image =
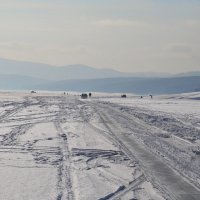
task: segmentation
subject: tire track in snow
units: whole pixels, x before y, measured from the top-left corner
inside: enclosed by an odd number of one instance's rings
[[[19,103],[21,104],[16,104],[14,108],[9,110],[5,110],[7,111],[0,116],[0,121],[3,122],[11,116],[15,115],[17,113],[25,107],[23,104],[25,103]]]
[[[198,200],[200,197],[200,192],[197,188],[193,186],[187,181],[182,177],[176,173],[162,161],[153,154],[145,149],[141,144],[139,144],[137,140],[134,140],[134,137],[125,137],[116,130],[116,127],[112,126],[113,120],[116,119],[112,116],[117,116],[120,114],[112,109],[109,109],[109,105],[101,109],[99,104],[93,104],[94,107],[99,114],[100,117],[111,136],[117,141],[118,139],[118,144],[120,144],[122,149],[126,152],[128,147],[128,156],[131,149],[131,154],[136,156],[139,160],[139,164],[149,179],[153,184],[163,194],[165,198],[170,199],[175,199],[188,200],[188,196],[191,199]],[[156,169],[151,168],[155,173],[150,172],[148,168],[152,166]],[[171,187],[175,181],[177,184],[175,188]],[[131,121],[127,119],[130,125]],[[128,116],[124,116],[125,120]],[[120,123],[119,119],[116,123]],[[160,166],[160,170],[157,166]],[[156,170],[154,170],[157,169],[157,173]]]
[[[67,99],[63,98],[62,97],[60,104],[59,103],[60,110],[59,114],[56,119],[54,123],[60,139],[60,142],[63,159],[58,169],[58,187],[59,193],[56,200],[73,200],[74,198],[74,193],[72,187],[71,167],[71,156],[68,144],[67,137],[66,133],[63,130],[61,126],[62,116],[63,118],[66,114],[66,111],[64,107],[64,106],[66,102],[63,102]]]
[[[20,125],[15,128],[10,132],[7,134],[3,135],[3,138],[1,142],[0,143],[0,144],[5,146],[10,145],[12,145],[16,143],[18,137],[21,135],[26,133],[28,129],[29,129],[34,125],[30,123],[28,124],[26,124]]]
[[[87,117],[85,116],[84,111],[84,105],[89,105],[87,104],[81,104],[83,105],[80,111],[80,114],[84,121],[95,131],[103,135],[117,147],[119,148],[119,150],[123,152],[131,161],[133,163],[138,167],[138,171],[140,166],[139,164],[138,166],[138,160],[132,153],[116,136],[112,131],[105,121],[105,120],[100,113],[94,108],[99,115],[103,123],[107,130],[105,130],[98,128],[91,123],[89,121]],[[110,194],[103,198],[101,198],[102,200],[113,199],[113,200],[116,199],[116,200],[125,195],[140,185],[145,181],[147,180],[144,174],[142,172],[141,176],[132,181],[132,182],[130,185],[126,187],[122,186],[123,188],[120,187],[116,192]],[[108,120],[108,119],[106,120],[107,122]]]
[[[126,124],[129,123],[129,129],[133,132],[137,140],[139,137],[139,142],[142,142],[146,146],[148,150],[157,155],[160,159],[174,170],[178,172],[179,174],[192,183],[195,187],[200,188],[200,185],[198,180],[200,177],[199,164],[194,162],[194,153],[191,151],[184,151],[170,144],[164,139],[159,135],[162,135],[162,130],[157,127],[151,126],[147,124],[142,120],[135,117],[129,114],[122,113],[117,109],[116,104],[113,108],[113,104],[104,105],[98,104],[99,107],[105,111],[109,110],[110,113],[116,113],[112,118],[118,121],[122,121]],[[196,157],[196,161],[198,161],[198,157]]]
[[[18,136],[19,136],[26,133],[27,130],[31,128],[34,124],[32,123],[28,123],[26,124],[22,124],[17,126],[7,134],[6,134],[2,136],[3,138],[0,144],[5,146],[9,145],[13,145],[13,143],[16,143]],[[13,116],[19,112],[23,109],[31,105],[27,98],[25,101],[19,104],[14,108],[8,111],[3,115],[0,116],[1,123],[5,123],[5,121],[7,118],[8,120],[10,116]]]
[[[126,186],[122,186],[115,192],[110,194],[105,197],[98,199],[101,200],[119,200],[124,196],[131,191],[135,189],[139,186],[146,181],[146,179],[144,175],[143,174],[137,178],[128,185],[130,186],[124,187]]]
[[[58,195],[57,200],[73,200],[74,198],[74,196],[72,188],[71,169],[71,157],[70,152],[68,147],[67,138],[66,134],[63,131],[59,122],[57,121],[54,123],[57,130],[60,138],[61,148],[63,159],[58,169],[58,184],[59,190],[60,190]]]

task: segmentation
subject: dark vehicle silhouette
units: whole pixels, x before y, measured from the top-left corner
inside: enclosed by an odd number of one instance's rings
[[[120,98],[126,98],[127,97],[126,94],[124,94],[120,96],[122,97]]]
[[[89,96],[85,93],[82,93],[81,96],[82,99],[87,99],[88,97]]]

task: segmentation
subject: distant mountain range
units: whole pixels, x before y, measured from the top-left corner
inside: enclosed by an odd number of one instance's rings
[[[200,91],[200,71],[196,72],[190,72],[176,75],[164,73],[125,73],[110,69],[98,69],[83,65],[73,65],[58,67],[37,63],[16,61],[4,59],[0,59],[0,89],[9,90],[51,90],[74,91],[80,91],[78,92],[86,91],[109,92],[120,92],[122,93],[127,92],[139,94],[161,94],[178,93]]]
[[[120,72],[116,70],[110,69],[98,69],[84,65],[79,64],[73,65],[62,66],[58,67],[50,65],[38,63],[31,62],[17,61],[5,59],[0,59],[0,74],[27,76],[30,76],[41,79],[59,81],[57,80],[79,79],[89,79],[104,78],[127,77],[147,77],[145,78],[154,77],[171,77],[176,76],[174,77],[185,76],[200,76],[200,71],[198,72],[191,72],[180,74],[172,75],[174,74],[166,73],[154,73],[150,72],[142,73],[130,73]]]
[[[74,65],[62,66],[58,67],[45,64],[29,62],[16,61],[4,59],[0,59],[0,74],[5,74],[9,75],[10,74],[15,75],[26,76],[30,76],[35,77],[41,79],[58,81],[58,80],[79,79],[86,79],[105,78],[122,77],[133,76],[134,74],[129,73],[125,73],[110,69],[98,69],[94,68],[84,65]]]

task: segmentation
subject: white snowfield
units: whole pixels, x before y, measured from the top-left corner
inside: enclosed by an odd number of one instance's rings
[[[200,200],[200,93],[194,93],[177,95],[159,96],[151,98],[147,96],[142,99],[138,96],[129,95],[125,98],[120,98],[120,94],[111,95],[107,94],[94,93],[90,99],[83,100],[75,93],[64,94],[60,93],[41,92],[36,94],[11,92],[0,92],[0,200],[106,200],[110,199],[135,200]]]

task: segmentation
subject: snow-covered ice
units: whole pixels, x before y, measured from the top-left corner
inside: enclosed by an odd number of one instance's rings
[[[82,100],[78,94],[72,92],[65,96],[62,92],[41,92],[34,94],[26,92],[5,92],[0,92],[0,185],[0,199],[7,200],[65,200],[124,199],[158,200],[171,199],[200,199],[200,93],[195,93],[175,95],[156,96],[151,99],[148,95],[142,99],[138,96],[129,94],[126,98],[120,98],[120,94],[94,93],[91,99]]]

